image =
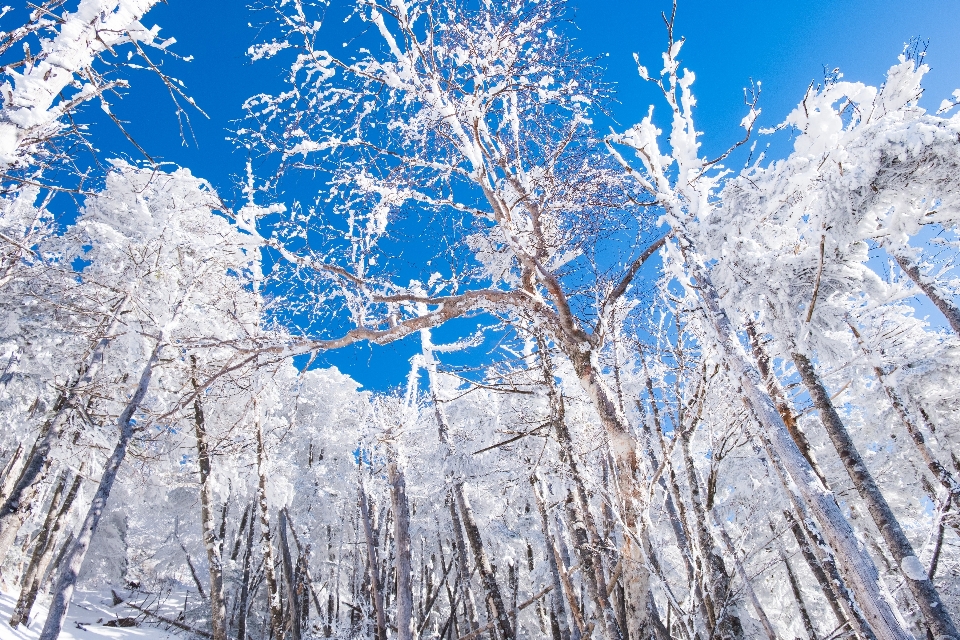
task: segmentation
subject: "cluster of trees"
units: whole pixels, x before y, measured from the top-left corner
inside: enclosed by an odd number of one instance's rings
[[[670,15],[662,71],[637,70],[663,94],[663,104],[630,129],[603,135],[593,122],[612,97],[598,66],[573,48],[561,0],[357,2],[350,19],[365,22],[364,34],[336,56],[319,48],[320,9],[297,0],[275,2],[275,33],[250,51],[252,59],[286,65],[288,85],[282,94],[252,96],[237,142],[250,153],[242,207],[228,207],[210,184],[185,169],[114,160],[97,180],[75,168],[88,139],[79,107],[94,99],[109,113],[110,65],[124,49],[154,70],[147,51],[167,46],[139,23],[151,0],[47,0],[20,28],[0,34],[0,54],[22,45],[25,58],[5,66],[0,127],[0,464],[0,580],[18,599],[10,626],[29,624],[49,598],[40,638],[57,639],[78,583],[109,590],[135,619],[218,640],[291,637],[493,639],[928,638],[960,640],[960,427],[960,282],[954,270],[960,209],[960,117],[917,107],[926,64],[904,54],[879,89],[831,77],[811,88],[781,126],[794,132],[794,152],[772,163],[760,154],[734,173],[702,154],[695,125],[694,74],[681,66]],[[317,353],[363,342],[382,344],[405,339],[420,344],[404,389],[371,393],[338,370],[312,367]],[[316,198],[282,203],[283,183],[312,176]],[[742,124],[748,144],[759,112],[752,98]],[[916,309],[925,304],[947,320],[931,325]]]

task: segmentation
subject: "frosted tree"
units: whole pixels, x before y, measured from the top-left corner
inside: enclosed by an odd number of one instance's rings
[[[277,97],[257,96],[248,101],[250,126],[238,133],[252,148],[276,155],[279,173],[313,167],[333,173],[333,189],[346,226],[343,252],[293,251],[322,219],[300,218],[272,240],[295,272],[339,290],[355,327],[341,337],[303,342],[290,350],[327,348],[365,339],[383,343],[468,313],[498,309],[524,312],[536,318],[573,364],[600,417],[621,470],[628,526],[636,525],[632,478],[638,470],[630,428],[596,361],[608,335],[611,312],[646,259],[660,244],[633,253],[624,247],[627,266],[590,285],[601,299],[596,305],[576,295],[573,281],[587,273],[599,241],[626,227],[641,236],[646,229],[642,207],[633,204],[622,175],[590,131],[589,107],[605,98],[591,66],[573,52],[556,22],[564,10],[560,3],[517,3],[473,9],[453,3],[441,8],[430,3],[396,3],[388,9],[359,2],[356,17],[369,23],[383,44],[381,56],[359,49],[357,61],[339,60],[313,46],[316,24],[295,3],[285,14],[290,30],[281,41],[253,49],[254,58],[293,48],[299,51],[290,72],[291,90]],[[437,211],[450,256],[431,256],[420,284],[412,288],[383,278],[391,270],[387,254],[376,242],[351,239],[386,235],[393,216]],[[646,605],[644,566],[634,540],[627,535],[622,542],[628,561],[630,600],[642,622]],[[609,605],[601,627],[607,638],[623,635]],[[462,254],[480,271],[474,276],[457,265]],[[427,313],[414,313],[418,305],[427,305]]]
[[[803,282],[768,270],[780,257],[750,250],[758,245],[743,241],[734,251],[723,243],[764,220],[741,206],[749,177],[716,199],[715,190],[720,186],[713,168],[722,158],[710,162],[699,157],[693,118],[692,72],[679,70],[678,53],[683,41],[674,41],[669,21],[671,43],[660,78],[652,80],[662,88],[673,117],[669,156],[660,152],[652,117],[610,141],[633,148],[642,162],[642,171],[634,173],[641,185],[662,202],[680,250],[675,263],[693,278],[689,285],[699,290],[729,366],[738,371],[746,397],[765,430],[768,446],[783,462],[843,564],[846,578],[856,593],[872,630],[879,637],[906,637],[902,622],[888,595],[877,589],[875,564],[853,537],[853,532],[802,452],[776,407],[772,391],[763,387],[761,375],[746,357],[724,304],[735,299],[750,303],[761,313],[774,310],[770,330],[779,335],[799,335],[788,323],[805,322],[797,313],[803,307],[809,324],[820,294],[825,307],[833,297],[832,281],[823,278],[828,231],[832,243],[837,232],[842,251],[858,248],[841,235],[850,225],[850,212],[828,194],[809,208],[805,192],[792,190],[796,183],[782,176],[769,184],[775,189],[792,193],[796,197],[769,203],[776,216],[786,211],[809,213],[813,207],[823,207],[832,220],[814,219],[821,265],[810,288],[813,300],[802,307],[788,293]],[[808,97],[787,121],[804,127],[791,161],[773,165],[771,174],[791,163],[805,163],[812,173],[810,186],[824,186],[818,167],[835,162],[840,176],[864,176],[849,164],[849,156],[832,158],[828,151],[844,133],[876,123],[899,123],[902,109],[912,112],[922,70],[914,74],[912,62],[905,60],[889,74],[889,82],[880,93],[859,85],[833,85]],[[957,634],[950,616],[852,443],[806,355],[794,353],[793,358],[833,441],[880,528],[933,633],[953,637]],[[756,258],[767,265],[761,278],[767,290],[748,301],[736,297],[741,285],[728,285],[727,275]],[[877,281],[864,274],[864,265],[837,265],[836,281],[855,279]],[[799,216],[787,227],[788,233],[803,237],[814,252],[813,234],[804,236]],[[882,184],[867,177],[860,192],[868,200],[881,191]],[[909,192],[905,182],[890,184],[890,195],[895,201]],[[790,245],[786,237],[760,232],[754,237]],[[852,104],[853,122],[845,127],[840,113]],[[859,193],[846,184],[835,192],[842,198]],[[757,114],[753,108],[741,124],[750,131]],[[883,166],[883,153],[870,154],[873,166]],[[841,95],[852,97],[846,106],[832,110]],[[713,278],[716,274],[727,295],[722,300]],[[880,202],[877,211],[887,213],[898,208]],[[846,147],[837,143],[837,154],[846,154]],[[666,170],[676,162],[676,177]],[[646,69],[640,66],[640,76],[650,78]],[[835,219],[840,211],[847,216],[843,221]]]

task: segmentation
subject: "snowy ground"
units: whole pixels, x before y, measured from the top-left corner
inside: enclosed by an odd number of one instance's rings
[[[60,638],[66,640],[183,640],[186,634],[177,635],[156,626],[149,621],[145,622],[141,613],[123,604],[113,606],[109,590],[105,593],[77,590]],[[8,593],[0,592],[0,640],[37,640],[47,613],[46,607],[39,604],[33,608],[34,614],[28,627],[22,625],[16,629],[11,628],[8,623],[17,599]],[[126,617],[135,618],[140,626],[134,627],[107,627],[104,623]]]

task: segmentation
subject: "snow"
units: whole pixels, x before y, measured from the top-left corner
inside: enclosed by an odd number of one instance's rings
[[[927,572],[917,557],[913,555],[909,555],[902,559],[900,565],[903,572],[906,577],[912,580],[923,580],[927,579]]]
[[[182,637],[147,623],[142,623],[143,614],[124,604],[113,607],[111,593],[85,590],[77,590],[60,638],[62,640],[165,640]],[[34,640],[39,637],[47,611],[46,607],[39,604],[34,607],[34,614],[28,626],[22,625],[14,630],[8,623],[16,603],[16,598],[8,593],[0,592],[0,640]],[[133,627],[106,627],[103,623],[125,617],[136,617],[141,626]]]

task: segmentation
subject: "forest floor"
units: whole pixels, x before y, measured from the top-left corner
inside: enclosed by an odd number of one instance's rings
[[[111,591],[101,592],[77,590],[67,618],[60,636],[60,640],[165,640],[182,639],[186,634],[177,635],[148,621],[144,621],[142,613],[124,604],[114,605]],[[29,626],[22,625],[15,629],[10,627],[9,622],[17,597],[0,591],[0,640],[35,640],[39,637],[48,609],[40,603],[35,607]],[[118,624],[122,619],[126,625],[135,621],[138,626],[106,626],[106,623]]]

